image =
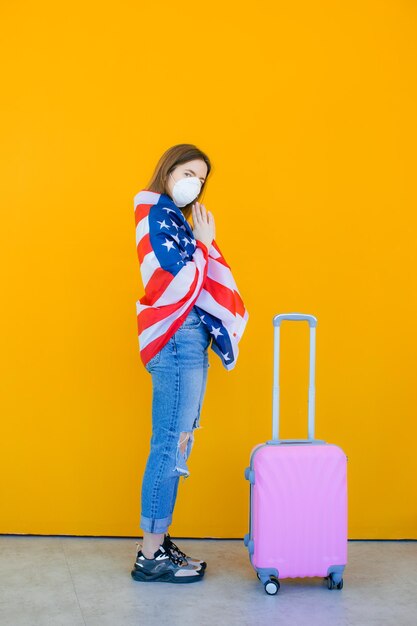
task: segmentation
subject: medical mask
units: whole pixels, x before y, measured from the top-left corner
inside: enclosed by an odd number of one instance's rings
[[[190,203],[199,195],[201,188],[202,184],[200,180],[196,176],[190,177],[188,176],[176,181],[173,187],[172,193],[175,204],[179,207],[183,207]],[[170,174],[175,182],[171,172]]]

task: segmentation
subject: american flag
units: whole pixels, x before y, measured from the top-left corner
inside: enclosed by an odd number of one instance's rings
[[[219,356],[224,367],[229,371],[235,367],[239,352],[238,343],[243,334],[249,316],[243,302],[229,266],[214,239],[208,251],[204,243],[194,239],[192,229],[182,212],[168,195],[142,189],[134,198],[137,252],[145,295],[136,302],[138,337],[140,356],[144,365],[161,350],[184,321],[191,309],[195,306],[198,314],[212,336],[210,347]]]

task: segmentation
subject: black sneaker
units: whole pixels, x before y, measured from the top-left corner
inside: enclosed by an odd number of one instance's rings
[[[138,550],[134,567],[130,574],[134,580],[148,582],[154,581],[158,582],[191,583],[202,579],[205,571],[198,566],[188,564],[186,559],[179,555],[177,555],[160,545],[159,549],[155,552],[153,558],[149,559],[144,556],[141,549]]]
[[[188,564],[198,566],[203,570],[205,570],[207,566],[206,562],[200,559],[196,559],[190,556],[188,556],[182,551],[179,548],[172,540],[169,534],[170,533],[166,533],[162,546],[166,549],[171,551],[187,560]]]

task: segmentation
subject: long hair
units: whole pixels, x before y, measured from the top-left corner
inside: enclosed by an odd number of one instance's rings
[[[188,204],[183,207],[179,207],[188,221],[191,215],[193,202],[199,201],[203,192],[210,172],[212,167],[208,156],[193,144],[177,144],[166,150],[159,160],[149,183],[146,189],[153,192],[167,194],[168,192],[167,182],[170,174],[178,165],[197,159],[204,160],[207,166],[207,174],[204,183],[202,184],[200,192],[194,201]]]

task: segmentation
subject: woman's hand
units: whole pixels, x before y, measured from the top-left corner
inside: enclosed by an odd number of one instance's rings
[[[215,237],[215,224],[213,215],[209,210],[207,213],[205,206],[197,202],[192,204],[193,232],[194,238],[203,242],[206,246],[209,249],[213,240]]]

